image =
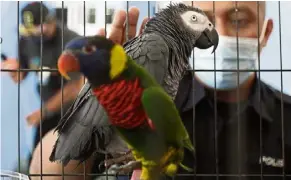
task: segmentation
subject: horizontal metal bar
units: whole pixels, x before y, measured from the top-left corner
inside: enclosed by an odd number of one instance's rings
[[[225,176],[230,177],[234,176],[236,177],[240,175],[240,176],[257,177],[262,175],[260,174],[178,174],[175,176]],[[32,174],[28,174],[28,176],[62,176],[62,174]],[[284,175],[280,174],[263,174],[263,176],[270,177],[281,177]],[[70,174],[63,174],[65,176],[84,176],[84,174],[82,173],[75,173]],[[86,173],[86,176],[106,176],[105,174],[100,174]],[[107,176],[116,176],[115,174],[109,174],[108,172]],[[290,176],[291,178],[291,174],[285,174],[286,176]],[[121,176],[127,176],[127,174],[123,175]]]
[[[269,69],[253,70],[232,70],[228,69],[230,70],[225,69],[223,70],[214,70],[201,69],[197,70],[189,70],[187,71],[202,72],[291,72],[291,69]]]
[[[20,69],[19,71],[22,72],[58,72],[58,70],[56,69],[41,69],[43,70],[39,69]],[[5,69],[1,69],[1,72],[19,72],[17,71],[19,70]]]
[[[269,69],[253,70],[232,70],[228,69],[222,70],[214,70],[204,69],[200,69],[198,70],[189,70],[187,71],[204,72],[291,72],[291,69]],[[58,70],[56,69],[45,69],[41,70],[31,69],[20,69],[19,71],[22,72],[58,72]],[[5,69],[1,69],[1,72],[18,72],[18,69],[17,70]]]

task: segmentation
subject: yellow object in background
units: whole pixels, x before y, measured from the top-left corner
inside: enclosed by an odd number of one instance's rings
[[[23,25],[19,25],[19,31],[20,35],[25,36],[26,36],[26,37],[36,33],[37,32],[37,28],[34,26],[33,26],[29,28],[28,28]]]

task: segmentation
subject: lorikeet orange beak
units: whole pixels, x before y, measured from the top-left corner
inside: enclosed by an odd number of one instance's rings
[[[68,74],[69,72],[73,72],[80,71],[80,67],[79,62],[74,55],[65,51],[65,52],[62,53],[58,60],[58,69],[60,73],[65,79],[70,80],[70,78]]]

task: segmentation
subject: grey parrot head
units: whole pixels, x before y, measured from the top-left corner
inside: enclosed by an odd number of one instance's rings
[[[218,34],[214,26],[203,11],[196,7],[190,6],[180,3],[176,4],[171,4],[167,7],[163,9],[151,20],[147,23],[146,29],[159,31],[163,34],[166,34],[172,36],[169,38],[173,39],[180,41],[179,44],[182,45],[186,43],[188,50],[190,47],[191,51],[194,47],[201,49],[206,49],[214,46],[213,53],[218,45],[219,39]]]

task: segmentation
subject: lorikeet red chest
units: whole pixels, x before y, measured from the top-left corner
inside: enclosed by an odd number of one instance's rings
[[[146,123],[148,119],[141,102],[141,97],[144,89],[140,85],[140,79],[136,78],[132,80],[120,80],[111,84],[106,84],[94,89],[93,91],[102,106],[106,109],[107,113],[112,125],[128,129],[134,128],[142,125]]]

